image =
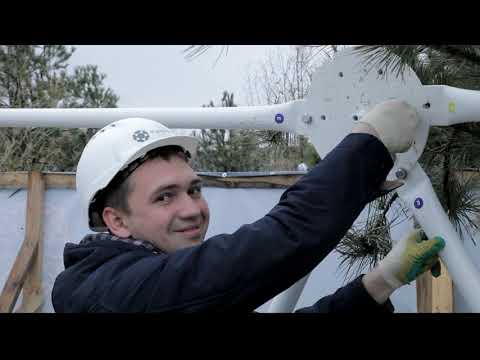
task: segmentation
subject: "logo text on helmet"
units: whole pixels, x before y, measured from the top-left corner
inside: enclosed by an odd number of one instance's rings
[[[133,133],[133,139],[138,142],[143,142],[148,140],[150,136],[147,131],[143,130],[138,130]]]

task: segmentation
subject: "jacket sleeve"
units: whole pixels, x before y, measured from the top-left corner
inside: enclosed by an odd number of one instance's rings
[[[367,292],[361,280],[363,275],[341,288],[340,288],[334,293],[318,300],[314,305],[295,310],[296,313],[391,313],[395,310],[389,298],[384,304],[378,304]]]
[[[125,297],[125,293],[131,286],[131,276],[142,272],[141,286],[136,282],[135,296],[129,292],[130,305],[142,311],[153,312],[173,311],[184,312],[209,311],[252,311],[293,284],[315,268],[335,247],[353,223],[367,203],[375,198],[393,163],[387,150],[377,138],[366,134],[350,134],[306,175],[284,192],[279,202],[266,216],[251,224],[243,225],[234,233],[214,236],[200,245],[170,253],[164,257],[149,257],[131,265],[129,271],[123,271],[123,276],[112,281],[112,291],[119,297]]]

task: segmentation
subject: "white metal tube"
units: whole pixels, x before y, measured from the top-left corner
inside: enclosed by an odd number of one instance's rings
[[[422,86],[427,100],[422,111],[422,117],[428,118],[430,125],[447,126],[461,123],[474,122],[480,122],[480,91],[470,90],[441,85]]]
[[[433,189],[429,178],[418,163],[408,174],[405,185],[398,189],[399,196],[410,209],[428,237],[440,236],[445,240],[446,244],[445,248],[440,252],[440,256],[446,266],[455,286],[457,287],[469,306],[472,312],[480,312],[480,273],[467,254],[459,237],[453,226],[450,222],[437,197]]]
[[[293,132],[296,128],[296,123],[298,119],[298,107],[303,101],[299,100],[286,103],[268,106],[220,107],[188,108],[106,108],[72,109],[68,108],[42,109],[0,109],[0,127],[49,127],[72,128],[101,128],[114,121],[126,118],[141,117],[157,121],[170,128],[213,128],[236,129],[269,129]]]
[[[276,296],[272,301],[267,312],[272,313],[290,313],[294,310],[299,298],[300,297],[310,275],[309,274],[303,278],[287,289],[283,292]]]

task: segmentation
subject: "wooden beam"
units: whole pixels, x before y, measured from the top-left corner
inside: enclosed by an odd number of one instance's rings
[[[60,173],[48,173],[44,175],[45,179],[45,184],[47,188],[65,188],[74,189],[76,188],[75,175],[76,174]]]
[[[4,172],[0,174],[0,187],[5,188],[24,188],[26,187],[28,182],[27,180],[28,174],[25,172]]]
[[[295,183],[302,175],[284,175],[266,176],[244,177],[218,177],[204,176],[200,175],[205,186],[228,188],[285,188]],[[46,188],[62,188],[75,189],[75,173],[43,173],[43,176]],[[27,188],[28,184],[28,172],[0,172],[0,188],[5,188],[20,189]]]
[[[200,176],[203,180],[206,186],[233,188],[239,188],[243,187],[248,188],[273,188],[285,188],[297,182],[302,175],[276,175],[274,176],[238,177],[222,177]],[[75,189],[75,173],[71,172],[59,173],[48,173],[43,173],[45,181],[46,188],[64,188]],[[0,172],[0,188],[26,188],[28,185],[28,172],[21,171],[17,172]],[[467,169],[465,170],[458,170],[458,174],[462,173],[465,174],[478,175],[479,169]]]
[[[38,302],[38,297],[34,294],[41,293],[41,281],[42,259],[43,251],[42,246],[38,246],[41,242],[43,235],[43,203],[45,184],[42,174],[36,171],[29,173],[28,182],[28,190],[26,220],[26,231],[24,240],[0,296],[0,313],[12,312],[26,278],[29,269],[33,269],[34,273],[29,279],[26,294],[27,298],[25,302],[29,309],[34,308]],[[38,254],[37,259],[35,262],[34,257]]]
[[[442,262],[441,265],[441,277],[435,278],[428,272],[420,276],[416,281],[417,299],[417,313],[450,313],[454,312],[453,283],[446,267]]]
[[[42,173],[46,188],[75,188],[75,173]],[[0,172],[0,188],[27,188],[28,184],[29,172]]]
[[[205,186],[221,187],[250,188],[285,188],[292,185],[300,179],[301,175],[277,175],[273,176],[266,176],[244,177],[222,177],[200,176]]]

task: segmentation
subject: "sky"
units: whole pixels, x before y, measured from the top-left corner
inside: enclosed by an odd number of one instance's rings
[[[264,59],[269,51],[273,51],[280,46],[248,45],[228,46],[228,53],[219,57],[222,46],[215,46],[202,55],[191,61],[186,60],[183,52],[188,45],[75,45],[76,50],[70,60],[72,66],[91,64],[98,65],[100,71],[108,75],[104,81],[120,98],[118,107],[197,107],[209,103],[212,99],[215,104],[219,103],[224,90],[234,93],[234,98],[237,105],[247,105],[247,99],[245,91],[248,69],[253,67]],[[287,44],[279,47],[287,49]]]

